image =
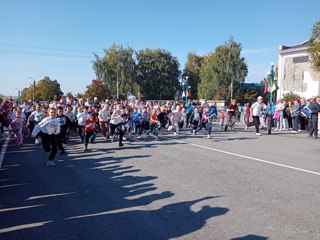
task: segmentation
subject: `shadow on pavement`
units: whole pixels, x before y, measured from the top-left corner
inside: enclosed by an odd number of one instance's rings
[[[230,239],[233,240],[266,240],[269,238],[267,237],[255,235],[246,235],[246,236],[235,238]]]
[[[47,156],[39,146],[33,145],[31,141],[20,149],[13,145],[9,146],[4,165],[0,170],[0,239],[6,240],[19,239],[136,239],[159,239],[164,240],[182,236],[200,230],[210,218],[226,214],[230,209],[213,206],[213,199],[221,196],[210,196],[188,201],[176,201],[172,191],[160,191],[153,181],[159,177],[149,175],[141,177],[141,170],[133,166],[126,166],[122,164],[132,158],[139,159],[153,157],[149,155],[137,155],[118,157],[111,155],[120,148],[97,148],[84,154],[82,145],[73,143],[68,144],[70,150],[68,155],[60,157],[57,166],[50,168],[45,165]],[[174,145],[174,143],[163,140],[155,142],[138,143],[134,146],[127,145],[131,150],[143,147],[156,147],[160,144]],[[200,210],[196,212],[190,209],[194,204],[200,204]],[[24,149],[33,150],[25,153]],[[125,151],[124,147],[119,151]]]

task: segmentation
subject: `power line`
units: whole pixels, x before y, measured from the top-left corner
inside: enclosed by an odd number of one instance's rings
[[[62,57],[77,58],[83,58],[92,59],[93,57],[94,56],[84,55],[66,54],[60,53],[56,53],[42,52],[26,51],[18,50],[0,49],[0,53],[15,54],[31,55],[42,56]]]
[[[95,51],[79,50],[72,49],[58,48],[41,47],[37,46],[23,45],[14,44],[0,43],[1,46],[7,46],[14,47],[25,48],[40,49],[49,50],[60,51],[77,52],[89,53],[93,53]],[[102,52],[95,52],[98,53],[104,53]]]

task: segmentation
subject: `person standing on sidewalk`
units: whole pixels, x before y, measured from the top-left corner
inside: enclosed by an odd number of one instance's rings
[[[293,125],[293,129],[292,133],[298,133],[299,129],[298,128],[300,116],[301,108],[301,106],[297,98],[296,100],[295,98],[294,103],[291,109],[291,112],[294,124]]]
[[[313,137],[314,139],[318,139],[318,114],[320,111],[320,104],[316,102],[316,100],[314,97],[310,99],[309,98],[310,104],[308,107],[311,111],[309,122],[309,136],[307,136],[311,138]]]
[[[263,97],[259,96],[257,99],[257,101],[251,106],[250,111],[250,118],[252,115],[253,121],[246,124],[245,131],[251,126],[255,126],[256,130],[256,134],[257,136],[261,136],[261,134],[259,132],[260,119],[260,115],[263,110],[264,106],[263,101]]]

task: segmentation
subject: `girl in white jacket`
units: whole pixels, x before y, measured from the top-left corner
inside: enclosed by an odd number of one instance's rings
[[[60,132],[60,126],[59,119],[55,118],[56,112],[55,108],[50,108],[49,111],[49,116],[43,119],[34,129],[31,136],[35,137],[39,132],[42,137],[42,146],[45,152],[50,152],[50,153],[47,164],[49,166],[55,166],[55,164],[53,161],[55,158],[56,154],[58,150],[57,145],[57,141],[58,135]]]

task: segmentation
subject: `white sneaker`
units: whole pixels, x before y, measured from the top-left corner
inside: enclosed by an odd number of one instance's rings
[[[196,131],[194,129],[193,131],[193,136],[197,135],[196,134]]]
[[[39,144],[40,142],[37,138],[35,141],[35,144]]]
[[[260,133],[256,133],[257,136],[262,136],[262,134]]]
[[[139,139],[141,139],[141,136],[136,137]]]
[[[50,166],[55,166],[56,164],[52,161],[47,161],[47,164],[45,165]]]
[[[210,139],[211,137],[211,135],[209,133],[207,136],[207,139]]]
[[[246,132],[248,128],[248,127],[246,124],[245,129]]]
[[[177,133],[175,132],[173,132],[176,137],[177,135]]]
[[[123,137],[123,140],[127,140],[126,137]]]
[[[291,131],[291,133],[295,133],[295,134],[299,132],[297,131]]]

